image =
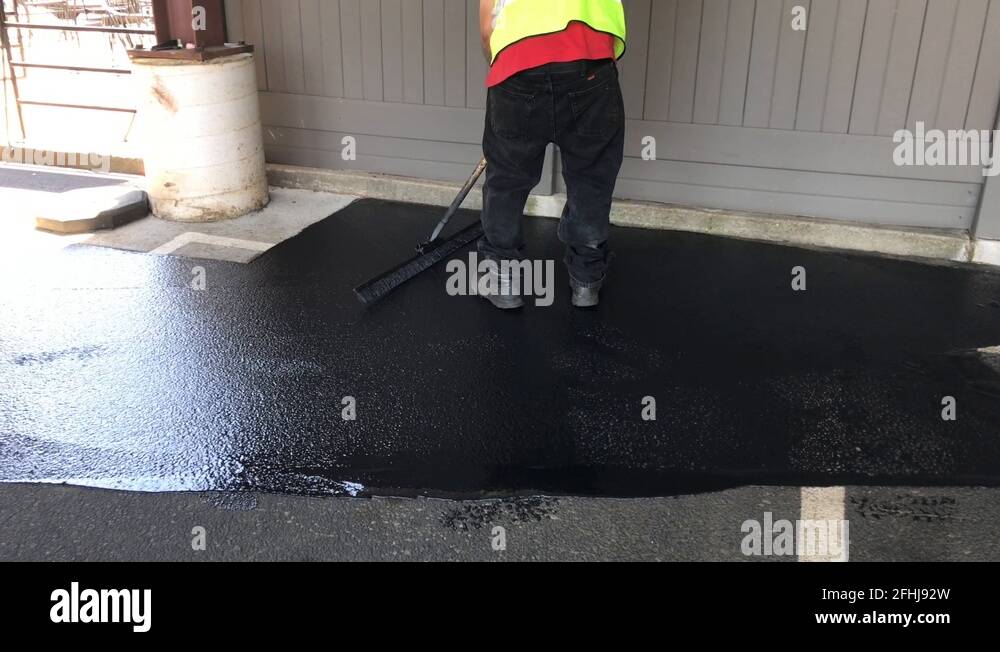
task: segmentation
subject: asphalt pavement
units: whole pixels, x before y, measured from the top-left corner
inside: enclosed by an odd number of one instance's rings
[[[151,494],[36,485],[1,485],[0,490],[0,559],[8,561],[725,561],[795,562],[798,555],[746,556],[743,551],[746,520],[797,520],[801,512],[800,493],[793,488],[755,487],[669,498],[619,499],[532,496],[513,499],[477,501],[401,498],[360,499],[258,494],[200,493]],[[850,561],[1000,561],[1000,538],[996,537],[1000,508],[1000,491],[993,489],[958,489],[847,488],[845,517],[850,524]]]
[[[455,277],[442,264],[371,309],[360,306],[351,289],[410,255],[440,215],[437,208],[363,199],[246,264],[181,256],[158,256],[80,245],[35,256],[9,251],[0,262],[0,506],[0,559],[101,560],[795,560],[802,555],[747,555],[745,524],[823,518],[850,523],[850,560],[1000,560],[995,534],[1000,476],[1000,273],[986,269],[800,249],[677,233],[616,229],[617,257],[601,308],[584,313],[571,309],[554,221],[527,221],[531,258],[551,266],[552,305],[536,300],[515,314],[499,314],[482,299],[448,292]],[[477,216],[463,211],[458,228]]]

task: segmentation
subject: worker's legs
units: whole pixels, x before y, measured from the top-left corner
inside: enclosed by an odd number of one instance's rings
[[[573,281],[582,286],[599,286],[605,277],[610,257],[609,237],[612,196],[623,159],[625,125],[624,106],[616,68],[610,61],[589,63],[584,75],[555,87],[555,97],[558,127],[556,142],[560,147],[568,199],[559,228],[560,237],[567,247],[566,263]]]
[[[552,98],[545,75],[521,75],[514,77],[491,89],[488,95],[486,124],[483,147],[488,164],[484,189],[484,201],[482,219],[485,235],[478,246],[482,256],[498,261],[523,259],[524,249],[522,218],[524,207],[530,192],[540,181],[546,148],[552,137],[553,125]]]

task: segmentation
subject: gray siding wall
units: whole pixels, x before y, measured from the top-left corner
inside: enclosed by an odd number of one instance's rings
[[[617,190],[620,197],[717,208],[803,215],[899,225],[969,229],[974,226],[985,180],[978,168],[894,166],[892,133],[922,121],[935,128],[992,129],[1000,106],[1000,0],[626,0],[631,39],[621,72],[628,117],[627,157]],[[258,46],[258,70],[268,158],[274,162],[454,180],[464,179],[480,155],[487,66],[479,50],[477,0],[227,0],[230,40],[244,39]],[[804,33],[791,30],[792,8],[798,4],[809,9],[809,27]],[[358,161],[342,161],[342,137],[357,138]],[[563,190],[557,158],[542,190]],[[657,161],[642,161],[643,138],[656,138]]]

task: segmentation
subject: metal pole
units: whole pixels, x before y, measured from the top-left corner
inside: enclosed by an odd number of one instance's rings
[[[1000,176],[985,177],[976,216],[971,229],[971,233],[974,238],[981,239],[1000,240]],[[1000,157],[1000,140],[996,137],[1000,132],[1000,107],[998,107],[998,113],[991,142],[992,150],[991,168],[996,168],[1000,165],[997,161]]]
[[[15,68],[13,64],[12,52],[7,27],[6,14],[3,8],[3,0],[0,0],[0,40],[8,66],[7,65],[11,79],[11,84],[14,92],[15,104],[20,126],[22,139],[26,139],[26,129],[20,99],[19,90]]]

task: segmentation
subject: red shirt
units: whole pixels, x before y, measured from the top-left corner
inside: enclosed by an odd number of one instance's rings
[[[496,86],[517,73],[550,63],[606,59],[615,57],[615,37],[609,34],[596,31],[584,23],[574,21],[563,32],[533,37],[514,43],[503,50],[496,59],[486,80],[486,87]]]

